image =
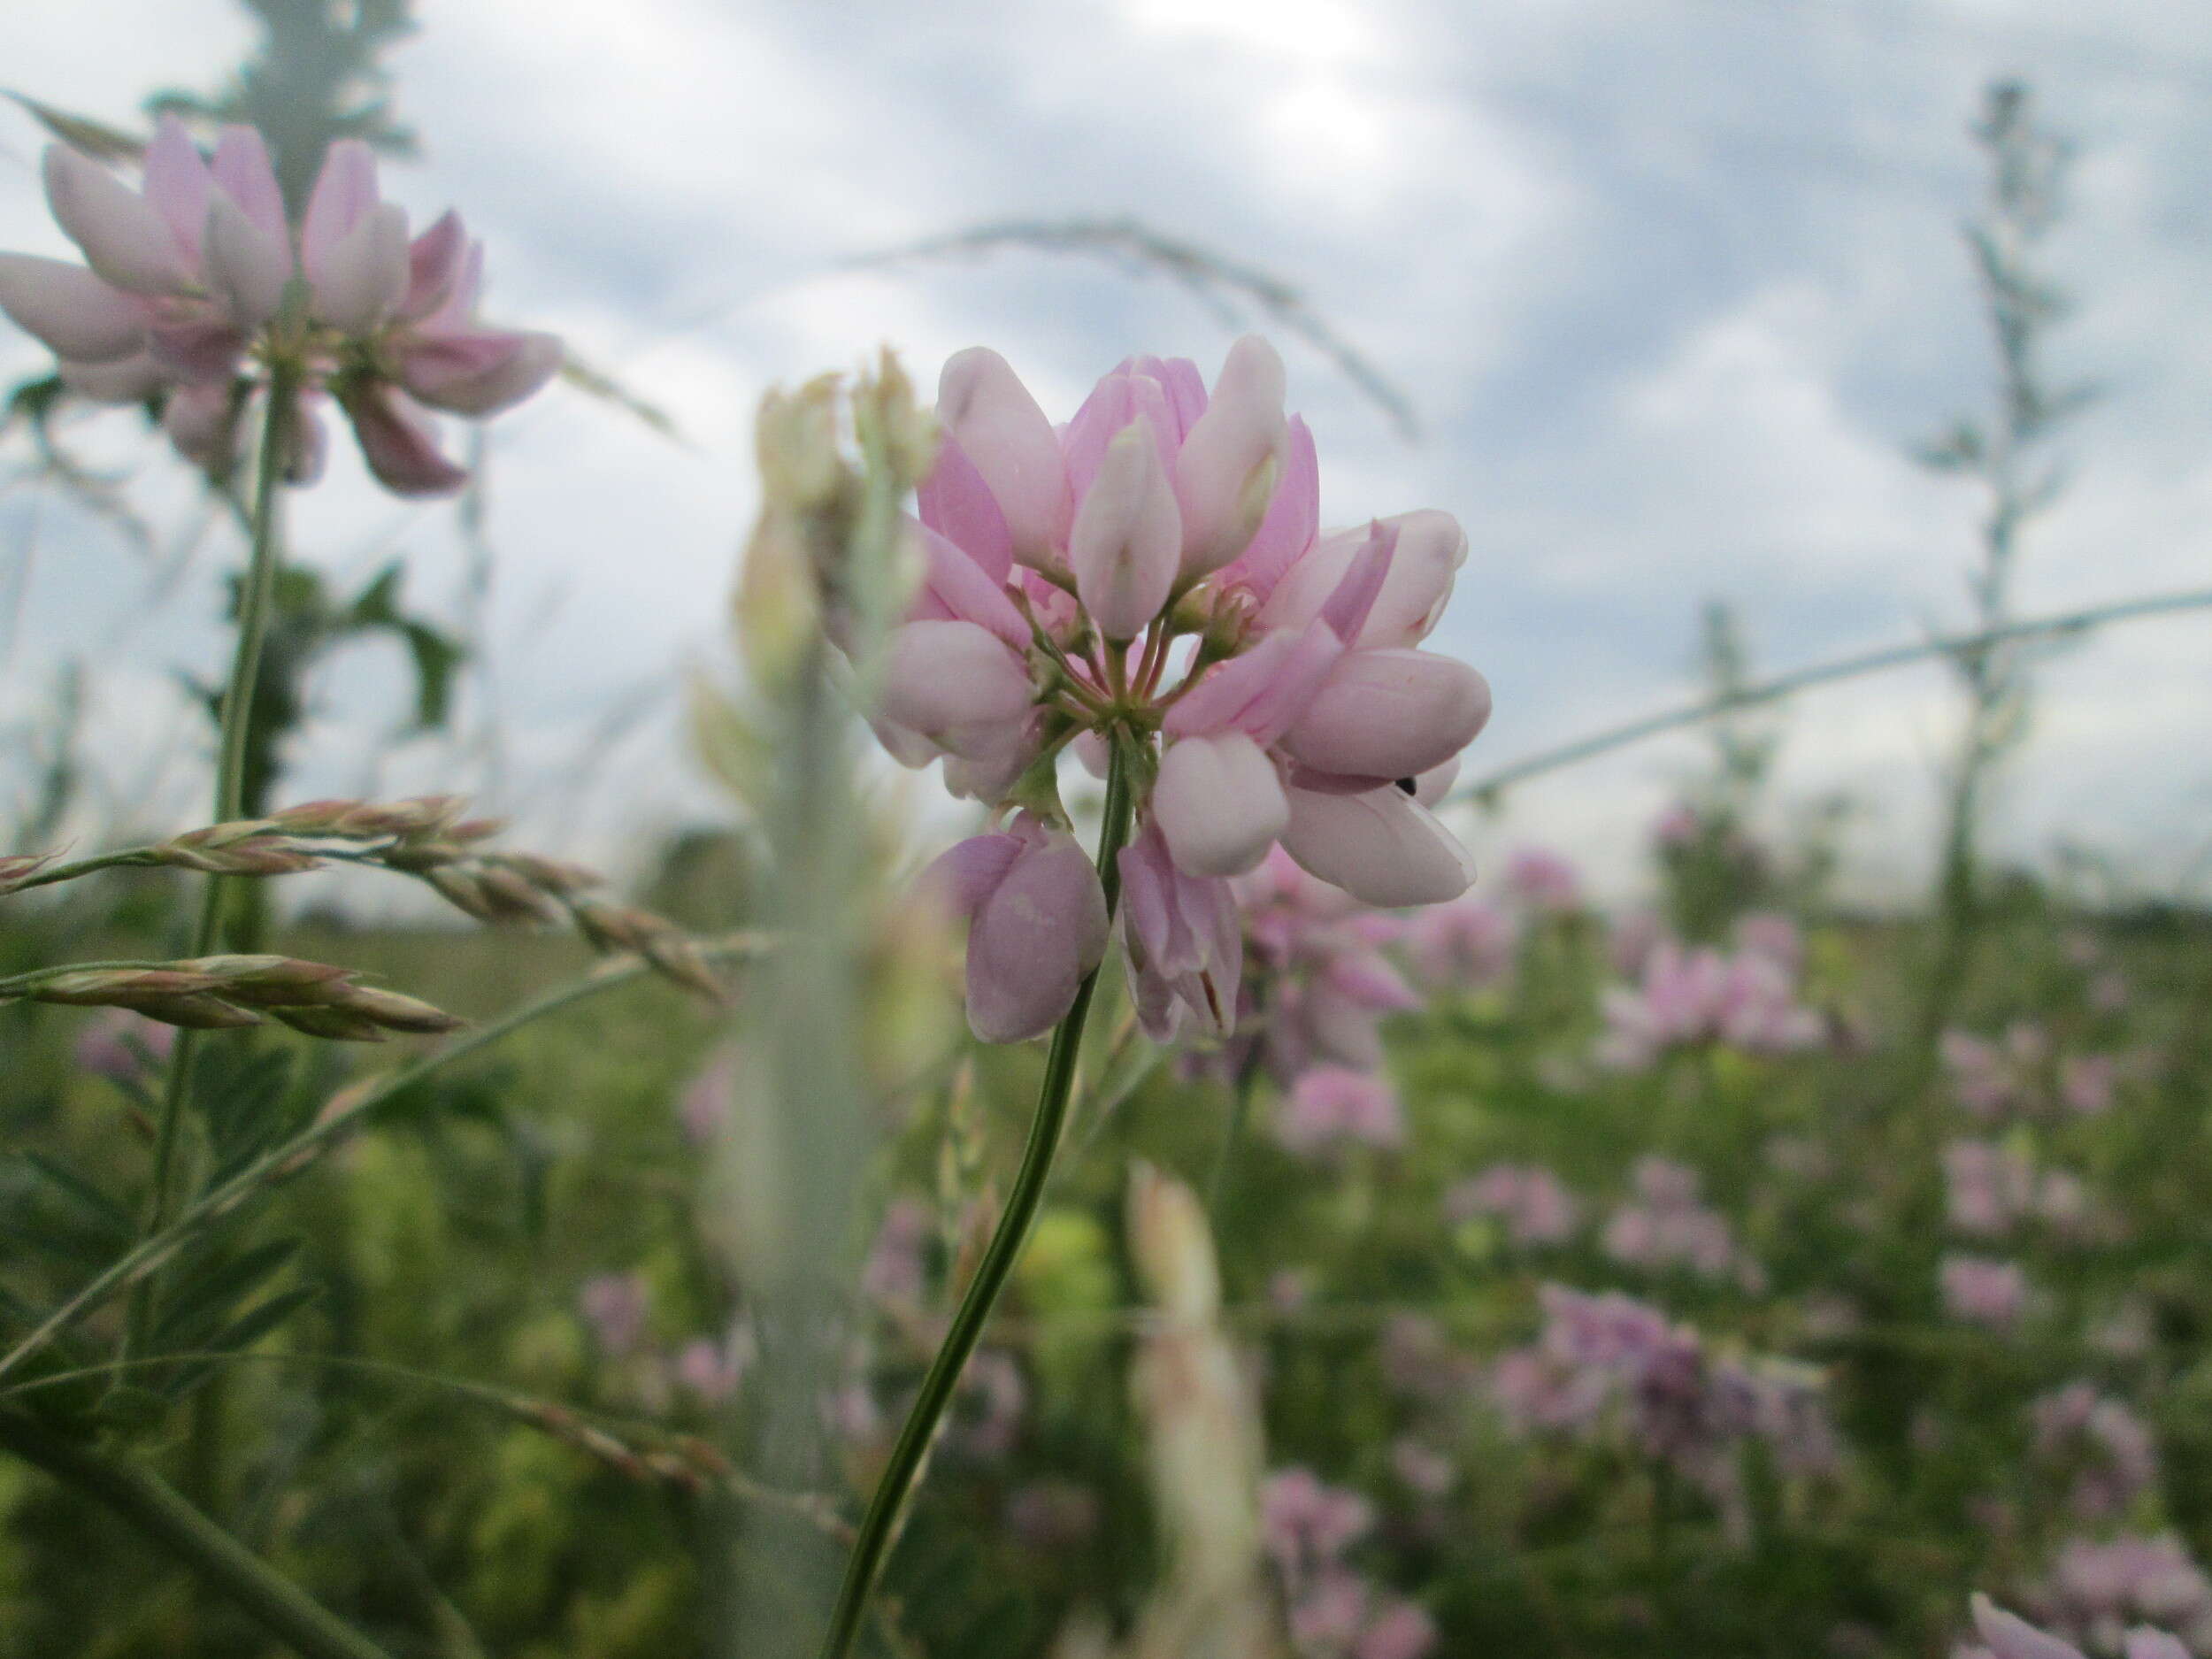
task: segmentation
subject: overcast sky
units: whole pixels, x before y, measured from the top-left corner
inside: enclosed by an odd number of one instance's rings
[[[1907,460],[1907,446],[1986,395],[1989,349],[1956,232],[1980,180],[1964,129],[1993,75],[2025,73],[2081,153],[2051,264],[2078,297],[2054,365],[2104,394],[2071,434],[2075,485],[2024,553],[2020,603],[2030,612],[2212,581],[2212,12],[2163,4],[1942,0],[1101,0],[1032,7],[432,0],[426,29],[398,56],[399,105],[425,149],[388,187],[423,219],[454,204],[488,243],[492,314],[553,330],[677,417],[680,447],[561,389],[493,426],[491,659],[504,769],[427,745],[381,753],[399,700],[397,664],[367,653],[338,666],[298,780],[301,792],[432,787],[457,776],[567,849],[604,856],[618,830],[665,826],[711,805],[682,757],[670,694],[684,664],[723,662],[720,610],[753,496],[745,434],[759,391],[895,345],[926,386],[951,350],[993,344],[1063,419],[1095,376],[1132,350],[1193,356],[1210,376],[1237,326],[1173,284],[1078,257],[1025,252],[858,270],[856,257],[991,220],[1129,216],[1283,277],[1409,398],[1424,430],[1412,444],[1323,355],[1280,334],[1293,393],[1318,437],[1326,521],[1433,505],[1458,515],[1472,550],[1437,643],[1491,676],[1498,712],[1468,759],[1474,772],[1686,695],[1699,606],[1717,595],[1739,605],[1762,666],[1778,669],[1962,621],[1976,502]],[[2047,672],[2036,735],[2008,773],[2005,842],[2026,855],[2078,842],[2170,887],[2212,840],[2212,617],[2137,624],[2070,651]],[[218,539],[156,607],[145,555],[68,504],[15,487],[0,495],[0,716],[24,718],[72,654],[99,669],[94,726],[126,801],[199,787],[174,669],[212,670]],[[1955,705],[1939,672],[1914,671],[1815,695],[1794,708],[1780,770],[1785,801],[1847,788],[1869,809],[1851,843],[1855,881],[1872,890],[1913,878]],[[78,0],[71,7],[0,9],[7,83],[64,106],[123,121],[155,85],[211,85],[250,42],[244,18],[223,0]],[[1623,884],[1649,821],[1700,750],[1659,742],[1526,788],[1477,844],[1554,841]],[[407,508],[375,493],[346,452],[332,482],[300,503],[297,557],[352,580],[403,550],[421,602],[452,615],[466,566],[449,509]],[[0,247],[64,254],[37,192],[34,124],[0,111]],[[165,527],[191,502],[189,485],[118,416],[81,433]],[[636,715],[580,804],[569,780],[625,714]],[[0,374],[35,371],[38,349],[0,330]]]

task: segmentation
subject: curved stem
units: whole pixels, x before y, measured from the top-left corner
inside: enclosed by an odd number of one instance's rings
[[[2109,623],[2212,608],[2212,589],[2200,588],[2136,598],[1962,634],[1946,636],[1854,655],[1794,671],[1733,692],[1624,723],[1508,764],[1452,791],[1448,805],[1477,801],[1525,779],[1567,766],[1676,728],[1694,725],[1738,709],[1776,700],[1812,687],[1905,665],[1938,657],[1957,657],[2014,639],[2078,634]]]
[[[1030,1225],[1041,1204],[1056,1150],[1066,1121],[1080,1044],[1100,971],[1094,968],[1081,982],[1072,1004],[1054,1032],[1029,1140],[1002,1215],[903,1424],[859,1528],[820,1653],[822,1659],[843,1659],[849,1651],[895,1535],[901,1517],[964,1367],[978,1345],[995,1302],[1022,1250]],[[1118,856],[1128,836],[1133,807],[1127,764],[1118,743],[1112,751],[1096,864],[1110,919],[1117,908],[1119,888]]]
[[[210,1582],[218,1585],[239,1607],[308,1659],[390,1659],[384,1650],[335,1617],[296,1585],[270,1567],[156,1476],[49,1432],[26,1416],[0,1412],[0,1445],[113,1509]]]
[[[239,595],[237,640],[219,714],[220,730],[213,823],[229,822],[242,816],[246,758],[251,714],[280,560],[278,492],[300,373],[296,365],[280,357],[272,362],[257,465],[248,565]],[[194,1031],[180,1031],[173,1050],[157,1128],[148,1232],[158,1232],[170,1217],[173,1171],[197,1039]],[[225,877],[209,876],[188,956],[210,956],[216,949],[227,886]]]

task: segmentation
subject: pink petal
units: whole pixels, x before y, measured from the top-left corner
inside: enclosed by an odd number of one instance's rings
[[[1274,766],[1259,746],[1240,732],[1231,731],[1210,736],[1186,737],[1170,745],[1161,763],[1152,800],[1152,812],[1176,866],[1187,875],[1230,878],[1256,869],[1288,824],[1288,805]]]
[[[987,1042],[1014,1042],[1045,1033],[1067,1012],[1083,979],[1102,958],[1110,926],[1104,895],[1093,864],[1071,836],[1053,832],[1039,844],[1025,847],[980,906],[970,932],[967,962],[968,1012],[976,1036]]]
[[[293,268],[288,242],[264,234],[227,195],[215,193],[208,217],[204,242],[205,270],[208,286],[236,329],[245,335],[254,334],[277,314]]]
[[[1079,503],[1092,488],[1110,442],[1133,421],[1142,418],[1149,424],[1164,465],[1171,469],[1180,436],[1175,434],[1175,418],[1161,385],[1151,378],[1130,374],[1128,364],[1102,380],[1059,436],[1072,496]]]
[[[372,205],[344,234],[322,249],[318,265],[311,272],[316,314],[347,336],[365,336],[375,330],[389,315],[403,296],[409,279],[409,250],[405,211],[394,204]]]
[[[1367,539],[1352,557],[1340,581],[1322,606],[1321,617],[1333,632],[1348,645],[1360,637],[1394,560],[1397,533],[1395,526],[1372,520]]]
[[[1012,565],[1012,541],[1005,518],[989,488],[954,437],[948,434],[941,438],[933,471],[918,488],[918,512],[923,523],[964,549],[995,583],[1004,583]]]
[[[1437,902],[1458,896],[1473,881],[1472,859],[1443,826],[1402,791],[1390,787],[1356,795],[1325,795],[1294,787],[1288,791],[1291,821],[1282,839],[1286,850],[1311,875],[1342,888],[1368,903],[1387,908]]]
[[[157,363],[174,377],[188,382],[229,381],[246,345],[245,338],[225,319],[204,305],[181,319],[157,320],[147,330],[147,347]]]
[[[565,357],[561,342],[553,334],[532,332],[474,331],[425,337],[418,335],[403,348],[397,367],[402,382],[426,405],[479,418],[499,412],[533,396],[557,374]]]
[[[202,234],[215,185],[197,146],[174,114],[163,114],[143,157],[143,195],[163,219],[188,265],[196,265],[200,259]]]
[[[949,359],[941,375],[937,414],[985,481],[1004,518],[1016,561],[1041,569],[1053,565],[1065,535],[1071,511],[1068,484],[1056,436],[1040,407],[1002,357],[986,348],[971,348]]]
[[[995,889],[1026,844],[1020,837],[1007,833],[992,833],[965,839],[926,866],[916,889],[941,902],[956,915],[971,918]]]
[[[408,285],[398,311],[405,320],[420,320],[434,314],[450,296],[465,268],[469,244],[461,219],[456,211],[449,210],[410,244]]]
[[[301,233],[301,257],[304,273],[319,292],[324,283],[326,265],[344,241],[380,205],[374,153],[362,140],[346,139],[330,144],[307,205]]]
[[[1131,372],[1160,383],[1174,423],[1167,434],[1177,449],[1205,411],[1209,402],[1203,378],[1195,363],[1187,358],[1162,358],[1148,356],[1135,358],[1129,365]]]
[[[2012,1614],[1995,1606],[1986,1596],[1978,1594],[1972,1598],[1971,1609],[1978,1632],[1999,1659],[2084,1659],[2080,1650],[2026,1624]]]
[[[64,358],[80,364],[108,364],[132,357],[144,348],[147,335],[145,307],[81,266],[28,255],[0,253],[0,310]]]
[[[1450,515],[1425,509],[1380,521],[1399,533],[1387,574],[1358,634],[1351,642],[1359,647],[1411,646],[1425,639],[1440,617],[1450,595],[1455,573],[1466,556],[1466,538]],[[1321,611],[1368,541],[1369,530],[1343,530],[1321,537],[1286,570],[1258,614],[1259,626],[1274,628],[1302,626]]]
[[[1264,747],[1271,746],[1302,714],[1342,653],[1342,645],[1323,623],[1317,621],[1300,634],[1271,634],[1242,654],[1212,668],[1194,689],[1180,698],[1164,717],[1164,730],[1170,736],[1193,735],[1235,727]]]
[[[1069,538],[1069,563],[1084,607],[1108,641],[1133,641],[1158,616],[1178,574],[1182,540],[1179,511],[1152,426],[1140,418],[1133,420],[1108,444],[1094,479],[1075,515]]]
[[[1284,472],[1265,516],[1248,549],[1223,572],[1223,584],[1242,587],[1263,605],[1286,570],[1313,545],[1318,529],[1318,472],[1313,436],[1302,418],[1289,419]]]
[[[1454,659],[1414,649],[1356,650],[1342,657],[1282,741],[1285,751],[1304,764],[1332,772],[1394,779],[1416,776],[1450,759],[1466,747],[1486,722],[1491,708],[1490,690],[1479,672]]]
[[[1288,434],[1283,412],[1284,372],[1279,355],[1259,336],[1244,336],[1232,347],[1206,410],[1187,436],[1178,455],[1175,482],[1186,534],[1182,572],[1187,578],[1204,576],[1244,553],[1269,510],[1273,471],[1280,468]]]
[[[1460,768],[1459,757],[1454,757],[1417,775],[1414,797],[1421,805],[1432,810],[1444,801],[1456,780]]]
[[[165,382],[166,377],[150,354],[143,352],[105,364],[83,364],[62,360],[58,365],[60,377],[71,392],[94,402],[119,404],[141,403],[152,396]]]
[[[103,166],[65,145],[53,143],[45,151],[43,167],[46,189],[52,212],[65,232],[83,250],[88,265],[104,280],[127,292],[150,296],[174,295],[188,286],[189,277],[175,238],[165,219],[140,194],[129,188]]]
[[[1029,709],[1033,691],[1022,657],[988,631],[970,622],[923,620],[906,624],[891,632],[884,672],[881,710],[889,719],[942,744],[963,728],[1020,722]]]
[[[282,196],[265,143],[257,129],[246,125],[227,125],[220,129],[210,168],[212,182],[241,208],[258,230],[289,242],[290,233]]]
[[[388,488],[403,496],[431,496],[455,494],[467,483],[467,472],[447,459],[438,449],[434,427],[403,392],[385,382],[358,383],[338,396],[350,421],[363,455],[373,475]]]
[[[168,396],[162,424],[179,455],[212,473],[227,469],[234,457],[236,416],[233,387],[226,383],[180,386]]]
[[[949,539],[924,525],[913,525],[924,553],[925,571],[915,620],[944,619],[965,621],[986,628],[1016,649],[1025,652],[1032,641],[1030,626],[1002,586],[987,575],[970,556]]]

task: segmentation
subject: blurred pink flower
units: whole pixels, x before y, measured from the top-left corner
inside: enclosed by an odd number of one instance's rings
[[[1479,1215],[1504,1217],[1509,1237],[1517,1247],[1526,1248],[1564,1243],[1572,1238],[1581,1224],[1581,1204],[1552,1171],[1536,1164],[1500,1164],[1449,1187],[1442,1200],[1446,1219],[1459,1224]]]
[[[1939,1271],[1939,1284],[1947,1310],[1955,1319],[2000,1331],[2013,1330],[2028,1309],[2029,1289],[2024,1272],[2016,1263],[1953,1254],[1943,1258]]]
[[[1420,977],[1432,986],[1478,988],[1496,982],[1511,972],[1518,949],[1518,926],[1512,916],[1472,894],[1423,910],[1409,923],[1405,936],[1408,956]]]
[[[1508,888],[1524,906],[1535,910],[1566,911],[1578,908],[1581,902],[1581,885],[1578,868],[1563,856],[1544,849],[1526,846],[1517,850],[1509,857],[1504,874]]]
[[[618,1359],[633,1351],[642,1333],[649,1309],[649,1289],[642,1275],[634,1272],[599,1274],[587,1280],[579,1291],[578,1306],[603,1355]]]
[[[295,239],[262,138],[250,127],[224,127],[211,157],[204,157],[175,116],[164,115],[146,151],[138,191],[65,143],[49,145],[42,167],[54,217],[85,253],[90,270],[26,256],[0,253],[0,309],[56,351],[65,387],[96,403],[165,399],[164,424],[179,452],[200,466],[221,472],[234,462],[242,411],[260,361],[274,354],[295,362],[303,375],[285,471],[290,482],[312,482],[326,447],[314,408],[330,395],[349,416],[370,470],[396,494],[438,495],[460,488],[467,474],[439,453],[425,406],[481,419],[532,396],[561,366],[561,345],[549,334],[487,329],[474,319],[481,253],[450,212],[411,242],[403,211],[380,199],[373,154],[356,139],[330,145]],[[295,315],[284,309],[296,283],[304,286],[306,305]]]
[[[1402,1146],[1405,1134],[1402,1110],[1395,1092],[1379,1077],[1342,1066],[1323,1065],[1302,1074],[1275,1114],[1275,1133],[1283,1147],[1309,1156],[1347,1143],[1387,1148]]]
[[[73,1048],[73,1060],[80,1070],[119,1082],[133,1083],[147,1077],[166,1061],[174,1041],[176,1028],[121,1009],[104,1009],[96,1011],[81,1027]]]

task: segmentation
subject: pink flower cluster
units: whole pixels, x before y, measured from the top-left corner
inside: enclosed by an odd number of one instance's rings
[[[1492,1396],[1509,1425],[1518,1432],[1563,1432],[1586,1440],[1618,1429],[1647,1455],[1664,1461],[1725,1508],[1735,1505],[1737,1474],[1734,1452],[1755,1435],[1771,1444],[1780,1465],[1790,1472],[1813,1474],[1833,1469],[1841,1454],[1816,1373],[1780,1362],[1751,1363],[1713,1356],[1694,1328],[1671,1324],[1660,1310],[1613,1291],[1594,1296],[1548,1283],[1538,1292],[1546,1324],[1534,1345],[1502,1356],[1492,1372]]]
[[[1409,921],[1404,933],[1407,958],[1420,979],[1432,987],[1479,989],[1504,979],[1515,965],[1520,944],[1520,925],[1514,914],[1472,895],[1423,910]]]
[[[2023,1598],[2038,1619],[2061,1639],[2095,1654],[2179,1655],[2212,1654],[2212,1582],[2176,1536],[2124,1534],[2106,1541],[2078,1538],[2061,1547],[2047,1580],[2028,1589]],[[2163,1647],[2141,1643],[2149,1632],[2130,1626],[2150,1627],[2168,1634]]]
[[[1977,1594],[1972,1601],[1972,1616],[1980,1644],[1960,1644],[1953,1648],[1953,1659],[2087,1659],[2081,1647],[2038,1628]],[[2109,1632],[2110,1640],[2098,1643],[2096,1651],[2101,1654],[2118,1653],[2122,1659],[2191,1659],[2192,1648],[2169,1632],[2139,1624],[2134,1628]]]
[[[1955,1320],[2003,1333],[2015,1329],[2028,1310],[2031,1291],[2024,1270],[2016,1263],[1963,1254],[1955,1254],[1945,1256],[1939,1265],[1939,1286],[1947,1313]]]
[[[1483,1216],[1502,1217],[1510,1242],[1521,1248],[1563,1244],[1571,1240],[1582,1223],[1582,1204],[1551,1171],[1537,1164],[1496,1164],[1450,1187],[1443,1197],[1446,1220],[1456,1225]]]
[[[450,494],[467,476],[440,452],[426,409],[487,417],[534,395],[560,366],[561,345],[549,334],[487,329],[474,319],[482,252],[450,211],[411,241],[404,210],[380,200],[373,152],[357,140],[331,145],[299,227],[291,226],[263,140],[251,127],[226,126],[205,157],[178,119],[165,116],[146,151],[138,189],[66,144],[50,145],[42,160],[46,194],[58,223],[85,254],[86,267],[21,254],[0,254],[0,310],[56,351],[66,388],[97,403],[163,402],[165,427],[180,454],[219,472],[232,463],[242,411],[259,370],[281,357],[304,376],[284,472],[292,483],[310,482],[320,473],[326,441],[311,404],[333,396],[349,418],[371,470],[388,488],[405,495]]]
[[[1662,939],[1644,955],[1637,988],[1612,987],[1603,993],[1601,1004],[1607,1027],[1593,1056],[1601,1064],[1626,1071],[1644,1070],[1671,1048],[1718,1042],[1758,1055],[1778,1055],[1817,1048],[1827,1034],[1821,1015],[1796,1001],[1796,962],[1773,948],[1746,945],[1732,954]]]
[[[947,784],[1012,821],[946,854],[935,879],[972,926],[967,972],[970,1023],[986,1041],[1041,1035],[1060,1018],[1108,944],[1106,903],[1057,807],[1055,762],[1064,749],[1119,764],[1138,798],[1135,833],[1119,855],[1120,938],[1145,1029],[1164,1041],[1185,1027],[1225,1036],[1235,1023],[1242,948],[1231,879],[1256,871],[1279,841],[1300,867],[1373,905],[1401,906],[1455,898],[1472,879],[1467,854],[1429,813],[1489,712],[1489,688],[1471,667],[1417,649],[1442,613],[1466,541],[1448,515],[1417,511],[1337,534],[1319,531],[1317,465],[1304,423],[1285,416],[1283,365],[1263,341],[1235,343],[1210,394],[1191,362],[1133,357],[1104,378],[1067,425],[1056,431],[1003,359],[978,348],[949,361],[939,390],[941,451],[919,493],[920,597],[887,646],[878,732],[895,757],[913,766],[944,758]]]
[[[2139,1494],[2156,1483],[2159,1469],[2155,1443],[2149,1427],[2124,1402],[2100,1393],[2092,1383],[2079,1380],[2037,1400],[2030,1409],[2037,1459],[2072,1475],[2069,1505],[2086,1519],[2108,1519],[2122,1514]]]
[[[1280,847],[1271,849],[1259,868],[1233,884],[1244,924],[1242,949],[1248,992],[1241,1002],[1238,1034],[1258,1043],[1257,1056],[1277,1081],[1290,1085],[1312,1067],[1326,1065],[1372,1072],[1383,1063],[1380,1024],[1388,1015],[1421,1007],[1422,999],[1379,949],[1406,932],[1400,919],[1368,908],[1348,894],[1306,873]]]
[[[1949,1224],[1955,1230],[1975,1237],[1999,1237],[2009,1233],[2024,1219],[2040,1220],[2062,1235],[2081,1233],[2093,1219],[2088,1192],[2078,1177],[2062,1170],[2038,1171],[2025,1151],[1988,1140],[1958,1139],[1948,1144],[1943,1153]]]
[[[1425,1611],[1409,1601],[1380,1593],[1371,1581],[1348,1564],[1345,1555],[1374,1526],[1374,1507],[1356,1492],[1328,1486],[1305,1468],[1293,1468],[1270,1476],[1262,1486],[1261,1503],[1263,1542],[1285,1597],[1293,1646],[1301,1659],[1422,1659],[1435,1648],[1439,1632]]]
[[[1764,1278],[1756,1263],[1740,1252],[1726,1217],[1701,1203],[1700,1174],[1687,1166],[1651,1154],[1640,1158],[1631,1173],[1635,1199],[1615,1210],[1604,1229],[1601,1244],[1611,1259],[1647,1271],[1683,1266],[1708,1279],[1733,1275],[1749,1289],[1758,1289]]]
[[[2014,1021],[1999,1039],[1985,1039],[1957,1029],[1943,1033],[1941,1056],[1951,1075],[1957,1102],[1969,1114],[1985,1123],[2047,1115],[2054,1100],[2076,1116],[2099,1116],[2110,1109],[2124,1068],[2120,1059],[2109,1055],[2074,1055],[2054,1060],[2051,1038],[2042,1027],[2027,1020]]]

